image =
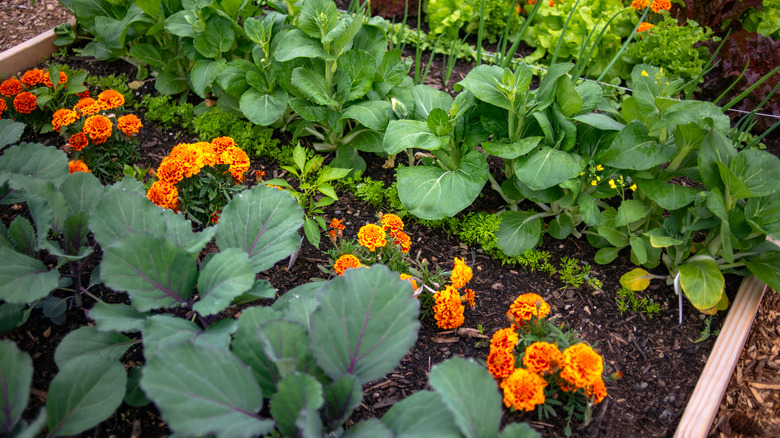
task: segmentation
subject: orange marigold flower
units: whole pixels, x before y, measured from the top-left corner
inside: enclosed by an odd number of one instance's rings
[[[216,210],[212,215],[210,219],[211,222],[215,224],[217,224],[218,223],[221,211],[220,210]]]
[[[512,374],[515,370],[515,358],[511,350],[497,349],[491,349],[487,357],[487,361],[486,361],[488,370],[495,380],[499,382]]]
[[[594,404],[600,403],[606,397],[607,391],[603,379],[599,378],[594,384],[586,388],[585,392],[587,397],[593,399]]]
[[[90,93],[89,89],[88,89],[75,95],[80,98],[85,98],[90,96]],[[83,83],[82,85],[84,85]]]
[[[342,222],[344,221],[342,220],[337,218],[333,218],[330,223],[329,226],[334,229],[342,230],[346,229]]]
[[[474,309],[475,305],[475,292],[471,289],[465,289],[465,297],[469,304],[470,308]]]
[[[100,103],[96,100],[90,97],[86,97],[81,99],[80,99],[74,107],[74,108],[80,115],[86,117],[98,113],[101,109]]]
[[[671,7],[671,4],[669,0],[653,0],[650,6],[651,10],[656,13],[658,13],[662,10],[668,11]]]
[[[72,160],[68,162],[69,173],[72,174],[76,172],[84,172],[91,173],[91,171],[88,167],[84,161],[76,159],[78,160]]]
[[[236,146],[235,141],[230,137],[220,137],[213,139],[211,143],[214,145],[215,150],[217,154],[220,154],[229,148]]]
[[[6,100],[0,99],[0,114],[1,114],[7,109],[7,105],[5,101]]]
[[[13,103],[14,109],[18,112],[22,114],[28,114],[32,112],[37,106],[37,99],[35,95],[29,92],[21,92],[15,96]]]
[[[7,97],[11,97],[21,92],[22,88],[21,82],[17,79],[12,77],[4,81],[0,85],[0,93]]]
[[[455,266],[451,274],[450,279],[454,287],[458,289],[462,288],[471,280],[472,276],[472,269],[467,265],[465,263],[463,258],[457,258],[457,256],[454,260]]]
[[[335,261],[334,265],[334,269],[339,276],[343,276],[345,271],[352,268],[358,268],[363,266],[360,261],[357,257],[351,254],[344,254]]]
[[[224,162],[230,165],[229,171],[234,180],[237,184],[242,182],[244,178],[244,175],[250,166],[250,160],[245,151],[238,147],[233,146],[226,149],[221,155]]]
[[[633,0],[630,6],[638,10],[645,9],[649,4],[650,6],[650,0]]]
[[[410,282],[412,286],[415,291],[418,289],[418,285],[416,283],[415,279],[410,275],[409,274],[401,273],[400,275],[400,279],[403,280],[407,280]]]
[[[123,94],[111,89],[109,89],[99,93],[97,101],[99,103],[102,109],[113,109],[125,104],[125,98]]]
[[[53,85],[48,73],[43,73],[43,77],[41,82],[46,86],[49,88],[54,88],[54,85]],[[68,78],[65,72],[59,71],[59,75],[58,84],[56,85],[61,85],[67,83]]]
[[[140,128],[144,127],[138,117],[132,114],[122,116],[117,119],[117,128],[125,134],[129,138],[133,134],[139,132]]]
[[[384,214],[381,219],[382,226],[385,231],[389,231],[389,235],[395,237],[396,233],[404,229],[404,224],[400,217],[394,214]]]
[[[95,144],[100,144],[105,142],[111,135],[113,124],[107,117],[100,115],[93,115],[86,119],[82,129],[84,133],[88,135],[90,139],[94,141]]]
[[[544,388],[546,387],[547,383],[544,378],[528,370],[522,368],[518,368],[508,377],[501,382],[500,386],[504,393],[503,401],[506,407],[513,407],[517,410],[533,411],[536,406],[545,402]]]
[[[181,143],[174,147],[168,156],[180,160],[184,170],[184,177],[190,177],[200,172],[200,171],[205,164],[205,155],[200,148],[191,144]]]
[[[385,232],[382,227],[374,224],[368,224],[360,228],[358,234],[359,244],[367,248],[372,252],[374,252],[376,248],[386,246],[386,237]]]
[[[563,355],[555,344],[544,342],[535,342],[527,347],[523,359],[523,365],[530,371],[541,374],[548,373],[554,373],[559,367],[563,360]]]
[[[514,327],[510,327],[501,329],[494,333],[490,342],[490,350],[501,349],[512,351],[514,349],[519,339],[519,336]]]
[[[527,293],[519,296],[511,305],[509,311],[506,313],[507,317],[514,318],[515,322],[521,325],[526,321],[530,320],[534,316],[540,319],[545,317],[549,314],[550,306],[539,295],[532,293]]]
[[[255,171],[255,176],[257,181],[260,181],[265,177],[266,173],[265,171],[259,169]]]
[[[69,139],[69,145],[73,150],[77,151],[81,150],[88,145],[88,141],[86,135],[82,132],[78,132],[78,133],[71,135]]]
[[[174,184],[162,180],[154,182],[147,192],[147,198],[156,205],[168,209],[174,209],[179,206],[178,193],[178,189]]]
[[[70,109],[59,109],[53,114],[52,119],[52,127],[55,131],[60,132],[63,126],[68,126],[76,121],[79,115],[74,111]]]
[[[464,321],[464,314],[465,308],[461,302],[460,295],[456,289],[449,285],[443,290],[438,292],[434,295],[436,304],[433,306],[434,316],[437,322],[437,326],[443,329],[453,329],[462,325]]]
[[[169,156],[163,159],[156,171],[157,177],[161,180],[172,184],[176,184],[184,178],[185,168],[182,161],[176,158],[172,158]]]
[[[267,187],[270,187],[275,188],[281,191],[285,190],[281,187],[276,185],[269,184],[266,184]]]
[[[601,378],[603,371],[603,358],[588,345],[584,343],[569,346],[563,353],[563,363],[561,377],[578,388],[585,388],[592,385]]]
[[[397,231],[394,237],[394,244],[400,245],[402,253],[408,253],[411,247],[411,239],[409,235],[402,231]]]
[[[43,77],[49,75],[44,73],[41,69],[33,69],[24,73],[21,79],[21,82],[28,87],[32,87],[44,81]]]
[[[654,25],[650,23],[644,22],[643,22],[638,26],[637,31],[638,32],[644,32],[654,27]]]

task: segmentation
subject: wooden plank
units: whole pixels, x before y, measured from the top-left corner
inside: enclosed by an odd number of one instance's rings
[[[53,29],[37,36],[21,44],[0,53],[0,80],[4,79],[16,73],[36,66],[39,62],[47,58],[60,49],[52,43],[57,37]],[[70,21],[71,25],[75,27],[75,21]]]

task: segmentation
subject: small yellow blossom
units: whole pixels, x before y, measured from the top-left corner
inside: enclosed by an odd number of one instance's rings
[[[604,169],[603,165],[600,164],[596,166],[596,170],[599,171],[603,171]]]
[[[637,185],[636,184],[632,184],[630,187],[630,188],[632,191],[636,191],[637,187]]]
[[[642,70],[641,75],[642,76],[647,77],[649,76],[647,72],[644,70]]]

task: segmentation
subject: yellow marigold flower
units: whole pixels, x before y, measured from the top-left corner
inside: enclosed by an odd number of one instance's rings
[[[571,346],[563,352],[563,363],[561,377],[578,388],[585,388],[592,385],[601,378],[603,371],[603,358],[588,345],[584,343],[580,343]]]
[[[544,389],[547,384],[544,378],[528,370],[522,368],[518,368],[508,377],[499,384],[504,393],[503,401],[506,407],[513,407],[517,410],[533,411],[536,406],[545,402]]]
[[[79,132],[72,135],[69,139],[69,146],[75,151],[80,151],[89,144],[86,136],[83,132]]]
[[[593,399],[594,404],[600,403],[606,397],[607,391],[603,379],[599,378],[594,384],[586,388],[585,392],[587,397]]]
[[[31,87],[43,82],[44,72],[39,69],[33,69],[24,73],[21,79],[21,82],[28,87]]]
[[[6,97],[11,97],[21,92],[22,88],[21,82],[17,79],[12,77],[4,81],[0,85],[0,93]]]
[[[394,237],[394,244],[400,245],[402,253],[408,253],[411,247],[411,239],[409,235],[402,231],[397,231]]]
[[[632,7],[638,10],[645,9],[649,4],[650,6],[650,0],[633,0],[631,4]]]
[[[386,244],[386,237],[385,232],[382,227],[374,224],[368,224],[360,228],[358,234],[359,244],[367,248],[372,252],[379,247],[384,247]]]
[[[351,254],[346,254],[339,257],[334,264],[334,269],[339,276],[343,276],[345,271],[352,268],[358,268],[363,266],[357,257]]]
[[[84,133],[88,135],[90,139],[94,141],[95,144],[100,144],[105,142],[111,135],[113,124],[107,117],[100,115],[95,115],[86,119],[82,129]]]
[[[495,380],[499,382],[512,374],[515,370],[515,358],[511,350],[498,349],[494,350],[492,348],[487,357],[487,361],[486,361],[488,370]]]
[[[562,354],[556,344],[544,342],[535,342],[527,347],[523,359],[523,365],[530,371],[543,375],[546,373],[553,373],[559,369],[560,365],[563,361],[563,352]]]
[[[133,114],[129,114],[119,117],[117,121],[117,128],[125,134],[129,138],[133,133],[138,133],[141,127],[144,127],[138,117]]]
[[[176,158],[172,158],[169,156],[163,159],[156,172],[157,176],[160,180],[171,184],[175,184],[179,182],[184,178],[185,168],[182,161]]]
[[[60,132],[63,126],[68,126],[76,121],[79,115],[74,111],[69,109],[59,109],[53,114],[52,119],[52,127],[56,132]]]
[[[82,116],[86,117],[97,113],[101,110],[101,106],[98,101],[90,97],[87,97],[80,99],[74,107],[74,110],[78,112]]]
[[[403,230],[404,224],[400,217],[394,214],[386,214],[382,216],[381,221],[384,230],[389,232],[389,236],[394,236],[399,231]]]
[[[527,293],[519,296],[510,306],[510,308],[506,315],[514,319],[517,324],[521,325],[526,321],[530,320],[534,316],[540,319],[546,317],[549,313],[550,307],[542,298],[542,297],[534,293]]]
[[[408,280],[411,284],[415,292],[418,288],[418,284],[417,286],[415,279],[411,275],[403,273],[400,274],[400,279],[403,280]]]
[[[462,325],[465,319],[464,314],[465,308],[461,302],[460,295],[454,287],[450,286],[446,286],[445,290],[439,291],[434,295],[436,304],[433,306],[434,316],[437,322],[437,326],[443,329],[453,329]]]
[[[507,328],[501,329],[494,333],[491,339],[490,344],[490,350],[497,349],[513,350],[515,347],[519,339],[519,336],[516,331],[512,326]]]
[[[168,209],[175,209],[179,206],[178,194],[178,190],[175,184],[160,180],[153,183],[149,190],[147,192],[147,198],[156,205]]]
[[[21,92],[14,97],[13,104],[14,108],[18,113],[25,114],[29,114],[37,108],[37,97],[33,94],[29,92]]]
[[[466,288],[464,292],[465,292],[465,297],[469,304],[470,308],[474,309],[475,305],[475,292],[471,289]]]
[[[114,90],[110,89],[104,91],[99,94],[97,100],[100,105],[102,109],[113,109],[118,107],[124,105],[125,101],[124,95]]]
[[[72,160],[68,162],[69,173],[72,174],[76,172],[84,172],[91,173],[91,171],[85,163],[81,160]]]
[[[41,81],[46,87],[50,88],[54,88],[54,85],[53,85],[50,77],[47,71],[46,73],[44,73]],[[59,77],[57,86],[58,85],[62,85],[66,83],[67,83],[68,78],[65,72],[59,71]]]
[[[454,260],[455,266],[451,274],[450,279],[454,287],[458,289],[462,288],[471,280],[472,276],[472,269],[467,265],[465,263],[463,258],[457,258],[457,256]]]
[[[643,22],[638,26],[637,31],[638,32],[644,32],[649,30],[655,26],[651,23]]]
[[[214,145],[215,150],[217,154],[220,154],[229,148],[236,146],[235,141],[230,137],[220,137],[213,139],[211,143]]]
[[[662,10],[668,11],[671,8],[671,4],[669,0],[653,0],[650,7],[653,12],[658,13]]]

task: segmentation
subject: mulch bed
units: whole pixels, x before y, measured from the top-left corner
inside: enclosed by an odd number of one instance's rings
[[[518,266],[505,266],[481,253],[481,249],[468,247],[441,230],[410,223],[406,225],[413,242],[411,254],[451,270],[453,257],[464,257],[475,271],[470,287],[477,292],[477,308],[467,311],[463,327],[474,328],[481,324],[487,336],[508,325],[503,315],[511,302],[521,293],[539,293],[551,306],[550,316],[578,331],[602,353],[607,373],[622,371],[624,378],[607,383],[608,397],[594,409],[594,421],[586,428],[574,427],[575,437],[671,436],[713,345],[715,335],[699,343],[706,317],[686,304],[683,325],[677,323],[677,300],[671,287],[656,282],[645,295],[662,304],[660,313],[651,318],[641,313],[621,313],[615,300],[619,276],[634,267],[625,255],[606,267],[593,263],[594,250],[588,243],[570,238],[561,242],[547,237],[541,249],[550,253],[554,266],[564,257],[575,258],[592,266],[591,274],[603,282],[602,290],[566,287],[556,276],[527,271]],[[780,300],[775,292],[768,292],[713,429],[712,436],[754,435],[776,436],[780,406],[780,389],[777,378],[779,344]],[[423,319],[417,343],[398,368],[383,379],[365,385],[363,401],[347,424],[366,418],[380,416],[394,403],[425,387],[430,367],[454,355],[484,360],[489,350],[479,340],[437,328],[432,318]],[[54,350],[65,334],[87,323],[83,309],[71,309],[63,326],[54,325],[36,309],[26,324],[5,336],[33,356],[35,370],[31,402],[24,416],[30,420],[44,404],[49,383],[57,371],[53,358]],[[79,436],[101,437],[162,436],[170,433],[153,405],[137,408],[123,404],[108,420]],[[322,275],[316,265],[327,262],[323,253],[305,242],[297,261],[289,268],[285,260],[263,274],[281,293]],[[376,220],[377,211],[345,192],[338,202],[327,208],[327,218],[341,217],[346,225],[345,236],[354,236],[362,225]],[[177,142],[194,140],[183,133],[177,139],[146,122],[141,134],[142,163],[155,167]],[[533,414],[505,411],[504,422],[528,421],[545,436],[563,436],[561,420],[539,419]],[[71,57],[63,61],[98,75],[123,72],[134,78],[132,67],[121,62],[107,63]],[[394,178],[379,158],[366,156],[370,177],[388,182]],[[472,208],[495,212],[501,207],[488,187]],[[144,360],[139,347],[133,347],[122,359],[129,368]],[[26,209],[13,206],[1,206],[0,215],[5,224]],[[125,300],[124,296],[102,288],[92,292],[109,302]],[[254,169],[275,170],[278,165],[254,160],[249,175]],[[733,297],[741,279],[729,277],[726,284]],[[59,147],[62,141],[52,135],[37,140]],[[714,317],[710,330],[716,333],[725,314]],[[153,92],[148,82],[138,93]],[[770,149],[777,155],[778,146],[775,138]],[[86,298],[83,308],[88,309],[94,303]],[[330,244],[323,238],[323,250]]]

